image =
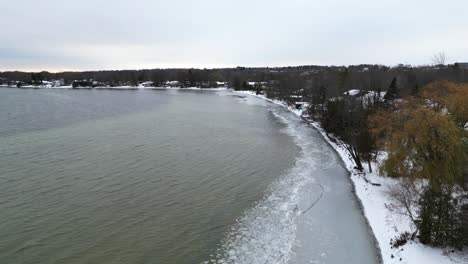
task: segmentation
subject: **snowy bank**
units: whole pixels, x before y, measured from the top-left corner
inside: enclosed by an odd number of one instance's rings
[[[374,169],[372,173],[366,170],[364,174],[355,170],[355,165],[352,159],[343,147],[333,141],[321,127],[319,123],[310,121],[309,122],[312,126],[319,131],[324,138],[337,152],[350,172],[352,181],[354,185],[357,197],[362,203],[364,214],[377,241],[381,254],[383,263],[387,264],[400,263],[413,264],[413,263],[436,264],[463,263],[468,263],[467,257],[456,252],[455,253],[439,248],[435,248],[410,240],[403,246],[396,248],[392,248],[390,241],[393,240],[405,231],[410,232],[414,231],[411,220],[406,216],[401,215],[390,210],[385,206],[392,203],[389,191],[392,187],[398,184],[401,180],[378,175],[378,168],[379,164],[372,164]],[[285,107],[297,115],[303,117],[302,111],[288,105],[282,101],[267,98],[263,95],[256,95],[255,92],[247,91],[239,91],[235,93],[255,96]]]

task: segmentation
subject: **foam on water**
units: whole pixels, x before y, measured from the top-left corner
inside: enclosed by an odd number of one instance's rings
[[[265,197],[243,215],[232,228],[226,239],[216,253],[207,263],[287,263],[290,259],[294,242],[296,237],[297,220],[304,208],[298,208],[300,197],[306,194],[301,190],[304,186],[316,183],[310,173],[318,167],[322,169],[337,161],[335,157],[321,144],[315,144],[314,139],[310,136],[311,130],[301,119],[286,110],[274,105],[268,104],[271,108],[271,112],[278,120],[286,125],[285,132],[292,137],[301,150],[292,168],[273,183]],[[324,155],[329,156],[326,163],[319,157]]]

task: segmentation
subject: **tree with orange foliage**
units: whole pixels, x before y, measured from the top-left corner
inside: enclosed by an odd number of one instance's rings
[[[407,177],[411,179],[417,179],[424,178],[429,180],[432,186],[440,186],[446,183],[453,183],[462,179],[463,149],[462,135],[460,130],[449,116],[442,113],[434,111],[415,99],[408,99],[396,105],[396,111],[381,111],[373,115],[369,119],[370,132],[387,152],[388,156],[382,167],[382,172],[392,177]]]
[[[423,87],[420,94],[424,98],[429,99],[432,103],[432,107],[437,111],[442,111],[446,110],[460,128],[464,128],[468,121],[468,84],[459,84],[451,82],[445,81],[438,81],[429,84]]]
[[[456,186],[463,186],[464,176],[464,169],[467,165],[468,143],[465,125],[467,121],[468,93],[468,88],[466,84],[457,84],[446,82],[436,82],[422,88],[418,98],[405,98],[401,101],[395,102],[387,109],[371,115],[368,120],[370,133],[377,141],[381,148],[386,151],[388,155],[381,169],[382,173],[392,177],[403,177],[413,181],[421,179],[428,180],[419,194],[418,205],[418,216],[412,218],[418,229],[420,241],[436,246],[452,246],[460,248],[468,244],[464,234],[468,233],[468,219],[464,218],[468,211],[466,200],[463,195],[455,195]]]

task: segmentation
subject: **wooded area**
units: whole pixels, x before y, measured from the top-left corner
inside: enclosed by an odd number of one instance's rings
[[[403,96],[396,81],[393,78],[385,95],[379,91],[368,91],[364,93],[346,94],[323,101],[313,102],[309,114],[318,121],[330,136],[345,148],[354,161],[358,171],[364,171],[363,162],[367,162],[372,172],[371,163],[376,163],[381,155],[380,174],[401,179],[401,185],[391,193],[399,208],[406,215],[410,217],[416,227],[416,231],[405,239],[414,239],[418,237],[420,241],[434,246],[462,248],[468,244],[468,194],[467,190],[468,170],[468,84],[445,81],[433,82]]]

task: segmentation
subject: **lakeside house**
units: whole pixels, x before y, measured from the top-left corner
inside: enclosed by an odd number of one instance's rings
[[[139,85],[137,86],[142,87],[152,87],[154,86],[154,82],[150,81],[146,81],[139,83]]]
[[[44,81],[43,79],[42,84],[41,86],[44,87],[49,87],[47,88],[53,87],[53,82],[49,81]]]
[[[52,86],[53,87],[59,87],[64,86],[65,82],[63,79],[59,79],[61,80],[51,80]]]
[[[175,81],[166,81],[165,84],[166,87],[176,87],[180,86],[180,85],[179,81],[173,80]]]
[[[228,83],[227,85],[227,82],[218,81],[216,83],[218,88],[219,87],[227,87]]]
[[[459,68],[462,69],[468,69],[468,62],[456,62],[454,65]]]

